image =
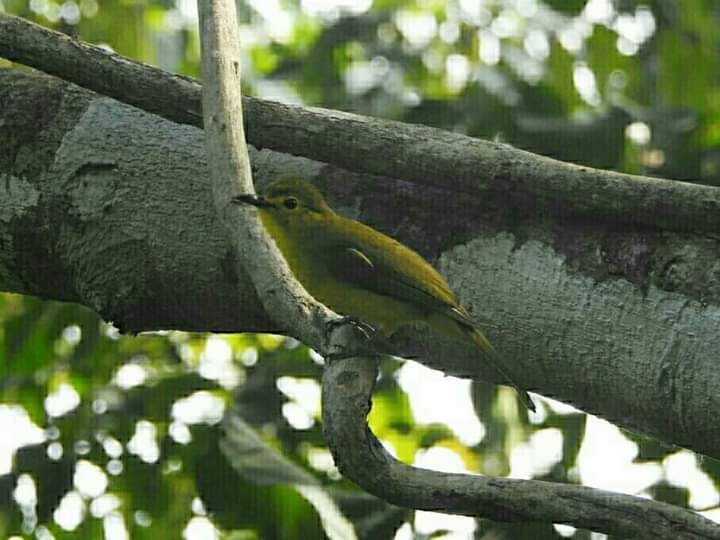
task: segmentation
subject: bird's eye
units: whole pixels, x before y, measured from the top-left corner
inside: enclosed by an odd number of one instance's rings
[[[288,197],[283,201],[283,205],[288,209],[292,210],[298,207],[298,200],[294,197]]]

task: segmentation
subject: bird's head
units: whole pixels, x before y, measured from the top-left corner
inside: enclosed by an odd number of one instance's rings
[[[284,221],[293,221],[297,218],[308,217],[312,214],[321,215],[333,212],[325,201],[322,195],[309,181],[296,177],[289,177],[275,181],[265,188],[261,195],[245,194],[234,197],[231,201],[237,204],[248,204],[254,206],[263,211],[267,211],[277,219]]]

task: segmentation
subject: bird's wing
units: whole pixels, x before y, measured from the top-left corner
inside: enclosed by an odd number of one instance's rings
[[[535,407],[528,394],[514,383],[501,366],[505,363],[486,338],[475,326],[466,310],[461,306],[444,278],[418,254],[391,238],[379,233],[371,235],[362,234],[366,226],[357,222],[351,222],[355,229],[354,234],[347,234],[340,243],[328,250],[326,260],[331,261],[331,271],[340,279],[351,283],[361,288],[410,302],[430,312],[439,310],[469,330],[469,334],[481,350],[487,353],[486,359],[517,391],[520,398],[529,409],[534,411]]]
[[[362,234],[366,226],[357,222],[351,222],[355,233],[346,237],[328,254],[331,270],[338,278],[349,282],[359,287],[381,294],[405,300],[429,311],[440,310],[460,323],[470,327],[474,326],[465,309],[458,304],[456,297],[443,277],[418,254],[391,238],[374,231],[372,235]]]

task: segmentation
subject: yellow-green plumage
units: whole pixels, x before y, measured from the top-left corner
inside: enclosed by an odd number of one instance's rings
[[[413,322],[425,322],[433,329],[453,339],[470,341],[485,353],[484,357],[502,374],[495,351],[481,332],[477,329],[443,277],[418,254],[395,240],[359,222],[339,216],[327,205],[319,191],[307,181],[296,178],[288,178],[274,182],[266,189],[261,198],[252,199],[242,195],[239,200],[257,206],[263,224],[283,254],[296,277],[313,297],[338,313],[356,318],[371,325],[389,337],[401,326]],[[524,391],[518,392],[527,406],[534,410],[532,402]]]

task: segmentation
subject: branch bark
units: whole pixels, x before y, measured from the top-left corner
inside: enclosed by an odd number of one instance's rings
[[[538,481],[443,473],[411,467],[396,460],[390,455],[367,427],[366,418],[370,408],[370,398],[378,373],[376,365],[362,358],[350,358],[331,363],[324,369],[322,386],[323,416],[323,432],[340,472],[369,492],[393,504],[425,510],[472,516],[479,516],[501,521],[517,521],[565,523],[577,527],[630,538],[679,540],[720,539],[720,526],[695,513],[665,503],[585,487]]]
[[[720,188],[598,170],[564,163],[519,150],[506,145],[472,138],[441,130],[320,109],[310,109],[245,97],[243,101],[249,142],[255,146],[307,157],[359,172],[389,176],[428,186],[459,190],[482,196],[502,208],[510,203],[521,211],[547,213],[562,217],[580,215],[682,231],[701,230],[716,233],[720,228]],[[78,41],[12,16],[0,14],[0,56],[25,64],[175,121],[200,126],[200,85],[191,79],[170,74]]]
[[[328,375],[323,378],[323,411],[324,431],[328,444],[341,471],[367,489],[369,484],[382,497],[405,506],[507,520],[557,521],[608,532],[650,538],[720,538],[720,528],[700,516],[664,504],[633,497],[597,492],[589,488],[542,484],[538,482],[491,479],[480,482],[468,475],[447,475],[406,466],[390,459],[374,437],[367,437],[367,406],[377,374],[372,358],[354,358],[355,370],[327,368]],[[221,212],[231,234],[242,234],[239,244],[243,262],[267,310],[276,315],[296,335],[310,344],[324,344],[323,335],[332,314],[312,300],[292,277],[286,265],[251,211],[244,211],[235,219],[227,208],[235,188],[247,193],[253,190],[249,158],[244,139],[240,93],[240,55],[235,6],[232,0],[198,1],[204,82],[203,103],[207,149],[213,183],[216,210]],[[345,351],[354,340],[350,325],[332,332],[332,348]],[[368,464],[381,466],[373,472],[384,475],[368,475]],[[639,514],[652,517],[651,521],[637,519]],[[530,512],[519,512],[527,504]]]
[[[323,353],[326,349],[324,327],[334,314],[311,297],[294,278],[278,249],[265,232],[254,210],[250,208],[240,208],[231,203],[232,196],[244,193],[254,193],[250,162],[243,125],[239,29],[234,1],[218,0],[211,2],[198,1],[204,87],[203,92],[203,111],[206,148],[212,181],[215,206],[239,255],[239,262],[248,273],[266,312],[270,313],[279,326],[308,345]]]
[[[500,216],[484,208],[485,201],[447,190],[424,188],[390,179],[360,176],[319,163],[268,151],[251,151],[257,182],[292,173],[312,178],[325,191],[333,207],[406,242],[435,262],[493,343],[512,364],[517,383],[595,413],[622,426],[720,459],[720,427],[712,413],[720,408],[720,373],[716,367],[720,339],[720,242],[703,234],[681,234],[582,219],[554,221],[545,216]],[[0,289],[84,303],[127,332],[173,328],[200,331],[282,331],[264,310],[214,210],[201,130],[174,124],[52,78],[17,70],[0,70],[0,206]],[[408,341],[427,348],[419,360],[446,373],[493,381],[473,357],[449,349],[423,332],[408,332]],[[409,212],[388,212],[387,208],[408,208]]]
[[[441,189],[470,189],[480,202],[468,212],[469,199],[460,207],[433,207],[447,222],[455,215],[474,220],[489,207],[495,209],[499,219],[479,220],[489,233],[483,239],[441,258],[441,268],[455,284],[492,284],[488,286],[459,288],[465,302],[483,320],[491,338],[518,367],[517,382],[597,413],[620,424],[717,457],[720,450],[720,425],[705,419],[707,411],[719,408],[720,384],[715,366],[720,334],[720,266],[718,262],[718,189],[578,168],[497,145],[431,129],[245,99],[250,139],[260,145],[303,153],[359,169],[440,185],[441,202],[448,199]],[[0,15],[0,54],[56,74],[179,121],[199,123],[199,85],[190,79],[173,76],[8,16]],[[144,307],[145,282],[135,288],[102,288],[108,278],[92,275],[93,281],[68,284],[58,272],[54,281],[39,284],[40,276],[11,273],[6,278],[12,289],[83,301],[130,330],[164,327],[191,328],[205,321],[207,330],[229,329],[240,324],[227,317],[228,309],[222,302],[213,318],[197,307],[205,301],[191,302],[204,289],[214,299],[220,298],[221,285],[175,292],[165,280],[156,285],[165,302],[151,302],[152,310]],[[450,355],[434,366],[448,373],[481,377],[487,374],[469,364],[466,357]],[[255,316],[243,319],[244,329],[256,330],[274,327],[257,309],[257,297],[245,291],[242,305]],[[145,236],[116,239],[126,252],[153,234],[137,224]],[[691,231],[688,235],[663,234],[659,229]],[[95,163],[84,163],[81,174],[98,168]],[[649,224],[650,229],[634,226],[630,222]],[[503,228],[510,236],[492,235]],[[110,294],[115,289],[137,294]],[[545,222],[549,212],[555,213],[551,223]],[[442,229],[441,234],[452,235],[457,231]],[[121,259],[114,270],[129,264]],[[78,262],[86,276],[89,266]],[[428,253],[436,257],[442,248]]]
[[[114,156],[114,159],[100,159],[90,158],[88,153],[82,154],[77,157],[75,162],[70,162],[70,156],[81,142],[95,139],[102,138],[95,128],[96,124],[92,122],[92,118],[85,116],[82,121],[90,124],[84,124],[78,128],[74,128],[67,132],[63,132],[62,135],[58,135],[59,139],[56,141],[59,146],[55,146],[49,155],[50,163],[54,163],[47,175],[49,179],[62,179],[62,186],[55,186],[40,196],[38,179],[37,175],[39,171],[33,170],[33,167],[39,167],[39,164],[31,164],[31,160],[27,158],[19,159],[21,153],[18,148],[13,148],[8,157],[12,158],[9,163],[2,163],[6,169],[6,173],[5,193],[8,197],[0,209],[2,212],[2,218],[3,225],[7,227],[3,232],[3,239],[11,238],[15,241],[8,244],[3,243],[5,250],[3,253],[3,262],[7,261],[6,255],[11,254],[18,254],[20,252],[17,248],[21,244],[16,240],[27,237],[20,236],[19,231],[24,230],[26,231],[25,227],[20,227],[21,223],[26,226],[30,224],[30,219],[39,219],[42,214],[44,218],[49,220],[45,222],[45,228],[40,227],[40,231],[47,230],[48,227],[57,226],[58,220],[48,219],[53,217],[57,218],[60,214],[47,211],[54,208],[58,212],[65,207],[61,207],[61,200],[64,204],[68,204],[67,198],[71,199],[72,218],[78,221],[81,229],[90,225],[99,225],[102,220],[108,215],[110,216],[110,221],[114,221],[114,223],[104,223],[105,226],[119,225],[119,221],[123,220],[129,214],[117,214],[118,204],[129,198],[127,192],[123,193],[122,184],[122,176],[118,180],[117,176],[114,181],[115,185],[107,192],[98,187],[102,182],[106,181],[108,176],[112,177],[115,175],[126,173],[125,164],[121,163],[121,157],[111,150],[104,148],[103,150],[108,152],[109,155]],[[501,481],[497,485],[498,480],[494,479],[487,484],[484,488],[495,488],[499,485],[502,486],[497,494],[491,491],[491,500],[485,508],[489,512],[496,512],[491,517],[495,516],[496,519],[533,519],[533,515],[523,514],[514,512],[520,512],[516,506],[509,506],[498,509],[490,503],[496,500],[501,494],[515,489],[515,484],[511,483],[506,485]],[[163,212],[168,213],[164,208],[172,208],[172,213],[181,213],[185,210],[191,210],[196,211],[194,208],[178,206],[174,207],[167,202],[162,196],[158,197],[157,194],[151,198],[148,205],[147,196],[148,192],[138,194],[138,197],[129,205],[131,209],[135,204],[134,211],[130,210],[130,215],[143,215],[143,212],[138,212],[138,208],[150,209]],[[92,291],[93,279],[83,279],[81,275],[74,274],[75,279],[75,283],[71,283],[65,282],[63,277],[68,273],[61,270],[57,275],[62,277],[56,278],[62,281],[59,285],[72,292],[69,296],[70,299],[81,299],[88,302],[88,299],[93,300],[98,297],[88,293],[88,291]],[[48,253],[55,255],[65,249],[70,253],[81,244],[85,247],[79,236],[72,234],[69,236],[63,236],[59,235],[49,238],[50,242],[43,243],[35,241],[34,246],[44,246]],[[575,523],[581,526],[595,527],[597,525],[590,519],[586,519],[582,518],[581,514],[586,514],[590,511],[580,505],[576,505],[574,501],[569,507],[572,511],[562,516],[553,515],[557,521],[562,521],[566,520],[571,523]],[[24,272],[25,279],[16,280],[13,286],[31,289],[40,289],[46,291],[46,294],[53,294],[53,287],[57,285],[56,283],[37,283],[27,279],[29,272]],[[469,264],[467,260],[462,258],[469,255],[456,252],[453,254],[446,256],[444,266],[446,273],[452,274],[457,271],[457,267]],[[162,150],[163,161],[162,168],[172,168],[171,164],[173,160],[168,160],[166,156],[170,148],[175,149],[179,141],[182,148],[182,140],[178,141],[179,140],[173,135],[168,143],[162,143],[154,148]],[[478,501],[484,501],[471,487],[465,486],[469,488],[466,491],[470,498],[464,499],[464,504],[472,506],[473,514]],[[69,108],[63,112],[69,113],[76,120],[82,115],[86,115],[87,102],[83,105],[75,108],[65,104],[62,105]],[[654,511],[648,514],[643,511],[635,515],[635,521],[642,521],[649,516],[656,521],[660,519],[666,519],[664,513],[656,514]],[[131,254],[137,257],[137,253],[145,250],[145,238],[141,235],[135,235],[134,240],[137,244]],[[553,493],[554,496],[559,496],[561,501],[581,499],[581,494],[574,492],[564,495],[561,493]],[[458,500],[459,492],[453,491],[449,493],[436,493],[438,500],[449,499]],[[144,323],[153,325],[157,324],[162,325],[162,320],[163,316],[168,317],[168,314],[159,313],[157,317],[149,317]],[[687,530],[688,525],[682,521],[674,517],[670,517],[666,524],[675,524],[683,531]],[[131,259],[129,264],[126,265],[125,278],[129,274],[137,271],[138,265],[136,265],[137,259]],[[529,503],[524,511],[532,513],[533,508],[537,508],[536,504],[537,500],[533,499],[530,501],[523,499],[522,492],[517,500],[524,500]],[[499,300],[491,295],[485,297],[482,304],[485,309],[489,305],[495,305]],[[178,184],[183,184],[178,179],[176,174],[171,174],[172,182],[165,184],[171,189],[178,189]],[[537,247],[537,240],[532,239],[520,245],[519,252],[527,251],[528,246],[533,246]],[[85,258],[82,262],[77,268],[87,272],[89,266],[92,266],[93,259]],[[509,274],[505,272],[508,268],[502,269],[493,269],[493,272],[498,272],[498,274],[503,276],[504,280],[508,281],[508,276],[512,276],[512,270]],[[197,159],[197,156],[192,156],[192,142],[188,149],[184,149],[187,153],[186,158],[190,157],[192,159],[185,159],[186,164],[193,159]],[[105,103],[95,104],[94,114],[98,114],[98,108],[102,109],[105,106],[111,108],[116,106]],[[171,292],[179,298],[188,292],[181,287],[177,290]],[[371,462],[361,461],[365,470],[373,470],[378,471],[378,469],[368,468],[369,464],[373,466],[377,463]],[[127,141],[132,140],[132,137],[127,137],[127,133],[118,135],[122,140],[122,144],[127,144]],[[207,309],[212,311],[213,307],[204,301],[205,305],[199,308],[201,312]],[[562,369],[556,367],[554,374],[552,368],[550,371],[552,377],[556,377]],[[608,399],[600,399],[598,403],[601,407],[603,402],[612,401],[612,396],[606,397]],[[191,196],[187,199],[191,201],[193,206],[198,206],[197,199]],[[132,118],[131,122],[138,119],[138,115],[133,117],[134,113],[125,112],[130,115],[125,120]],[[343,455],[337,459],[349,456],[345,453],[348,448],[341,442],[343,449]],[[706,327],[704,331],[707,332],[707,337],[710,338],[712,334],[712,328]],[[636,419],[630,418],[631,422],[642,422],[647,419],[641,417]],[[186,324],[197,324],[196,319],[192,318],[188,318]],[[627,416],[633,412],[629,409],[625,409],[623,413],[627,422]],[[612,291],[605,290],[603,294],[605,298],[612,296]],[[694,306],[686,301],[683,308],[695,309]],[[88,99],[87,95],[79,94],[75,91],[70,91],[70,94],[82,95],[81,99]],[[429,508],[439,509],[436,502],[424,507]],[[668,359],[667,357],[663,360],[671,364],[667,369],[672,370],[672,358]],[[29,260],[33,253],[23,253],[21,254],[27,258],[23,260]],[[236,283],[233,285],[240,289],[247,286],[246,281],[243,285]],[[6,266],[11,270],[18,270],[17,264]],[[496,240],[491,235],[484,238],[492,243]],[[549,381],[541,381],[543,384],[547,382],[547,388],[553,388],[553,384]],[[421,490],[427,488],[425,483],[416,484]],[[606,495],[602,495],[599,500],[607,504]],[[167,274],[163,273],[163,269],[161,268],[157,269],[159,275],[167,276]],[[133,176],[153,176],[148,174],[134,173]],[[345,381],[354,377],[346,375],[340,378]],[[92,150],[97,150],[103,146],[95,142],[95,148]],[[14,275],[10,273],[3,272],[3,278]],[[95,305],[102,309],[104,305],[90,302],[91,305]],[[621,526],[625,525],[612,525],[606,530],[618,530],[611,527]],[[332,407],[326,406],[325,410],[332,414]],[[183,136],[188,139],[192,138],[187,133],[183,132]],[[514,241],[510,241],[510,248],[515,249]],[[623,366],[610,366],[612,372],[616,368],[620,368]],[[79,262],[82,258],[78,252],[73,256],[77,256]],[[536,252],[534,256],[542,258],[542,254]],[[548,352],[540,346],[542,355]],[[194,242],[191,242],[193,250],[198,245]],[[617,515],[620,524],[623,519],[621,515]],[[593,505],[598,502],[598,498],[593,498]],[[57,240],[62,237],[62,242],[58,243],[52,241]],[[662,426],[653,428],[653,429],[662,431]],[[490,246],[490,251],[494,250],[495,243]],[[11,258],[13,263],[19,262],[18,259]],[[682,416],[678,421],[679,425],[683,423]],[[211,221],[211,229],[217,225]],[[594,391],[603,390],[602,385]],[[85,183],[85,192],[80,188]],[[94,189],[101,189],[101,192],[93,192]],[[602,527],[607,526],[600,523],[597,527]],[[600,365],[597,369],[602,370],[604,366]],[[139,150],[131,150],[137,155]],[[187,219],[187,214],[183,214],[183,219]],[[217,301],[218,305],[221,305],[225,302]],[[694,239],[689,239],[691,246]],[[532,361],[527,366],[533,367]],[[564,391],[571,391],[567,386]],[[202,273],[198,267],[195,271]],[[186,229],[194,229],[194,227],[186,227]],[[134,224],[138,225],[137,217]],[[38,129],[38,126],[33,125],[33,128]],[[87,250],[82,255],[88,255]],[[341,367],[346,372],[347,367]],[[364,426],[364,420],[359,425]],[[691,433],[697,434],[697,431],[691,431]],[[701,445],[699,441],[693,444]],[[545,493],[534,490],[535,493]],[[420,499],[419,504],[425,504]],[[170,173],[175,173],[177,171],[171,170]],[[533,372],[537,373],[537,366]],[[700,522],[701,527],[706,525]],[[542,375],[540,378],[534,380],[542,380]],[[107,244],[102,248],[107,249]],[[555,263],[550,262],[550,267]],[[339,369],[343,364],[338,364]],[[585,392],[585,387],[580,389]],[[331,398],[326,398],[329,403]],[[411,475],[411,480],[416,480]],[[13,245],[16,249],[13,253]],[[245,313],[239,315],[245,317]],[[711,395],[717,395],[717,393],[711,393]],[[367,402],[367,396],[363,399]],[[39,175],[45,176],[44,172]],[[32,213],[38,212],[37,216]],[[548,367],[544,365],[543,370]],[[672,537],[683,537],[678,535]],[[43,201],[40,205],[39,206],[39,201]],[[177,252],[174,254],[177,259]],[[714,424],[711,421],[707,424]],[[672,433],[669,439],[672,440]],[[32,183],[27,180],[32,179]],[[99,238],[96,233],[95,238]],[[462,249],[467,252],[467,248]],[[122,274],[123,267],[120,268]],[[613,339],[611,334],[609,339]],[[385,468],[381,471],[389,470]],[[562,389],[563,385],[558,386]],[[681,433],[684,437],[685,432]],[[59,117],[63,115],[58,113]],[[34,240],[40,240],[35,237]],[[117,271],[118,267],[113,269]],[[221,283],[216,286],[222,286]],[[119,289],[110,289],[114,291]],[[528,313],[533,312],[530,309]],[[391,493],[390,496],[396,496]],[[56,119],[52,118],[51,122]],[[91,129],[88,125],[93,126]],[[97,119],[97,115],[93,118]],[[52,203],[48,206],[48,202]],[[180,226],[179,230],[183,230]],[[146,230],[143,234],[147,234]],[[115,244],[116,246],[123,244]],[[533,256],[532,252],[529,256]],[[475,257],[471,255],[471,259]],[[682,343],[678,346],[682,347]],[[668,375],[672,379],[672,375]],[[568,386],[572,386],[571,382]],[[714,448],[718,448],[715,444]],[[656,517],[660,515],[664,517]],[[201,173],[200,177],[204,176]],[[96,289],[95,293],[99,292]],[[422,475],[426,474],[423,471]],[[160,134],[156,132],[155,135]],[[23,149],[26,148],[21,145]],[[512,492],[516,495],[515,491]],[[46,140],[41,142],[47,142]],[[100,215],[97,215],[98,211]],[[22,234],[28,234],[27,232]],[[710,410],[713,410],[711,406]],[[565,486],[559,486],[564,488]]]

